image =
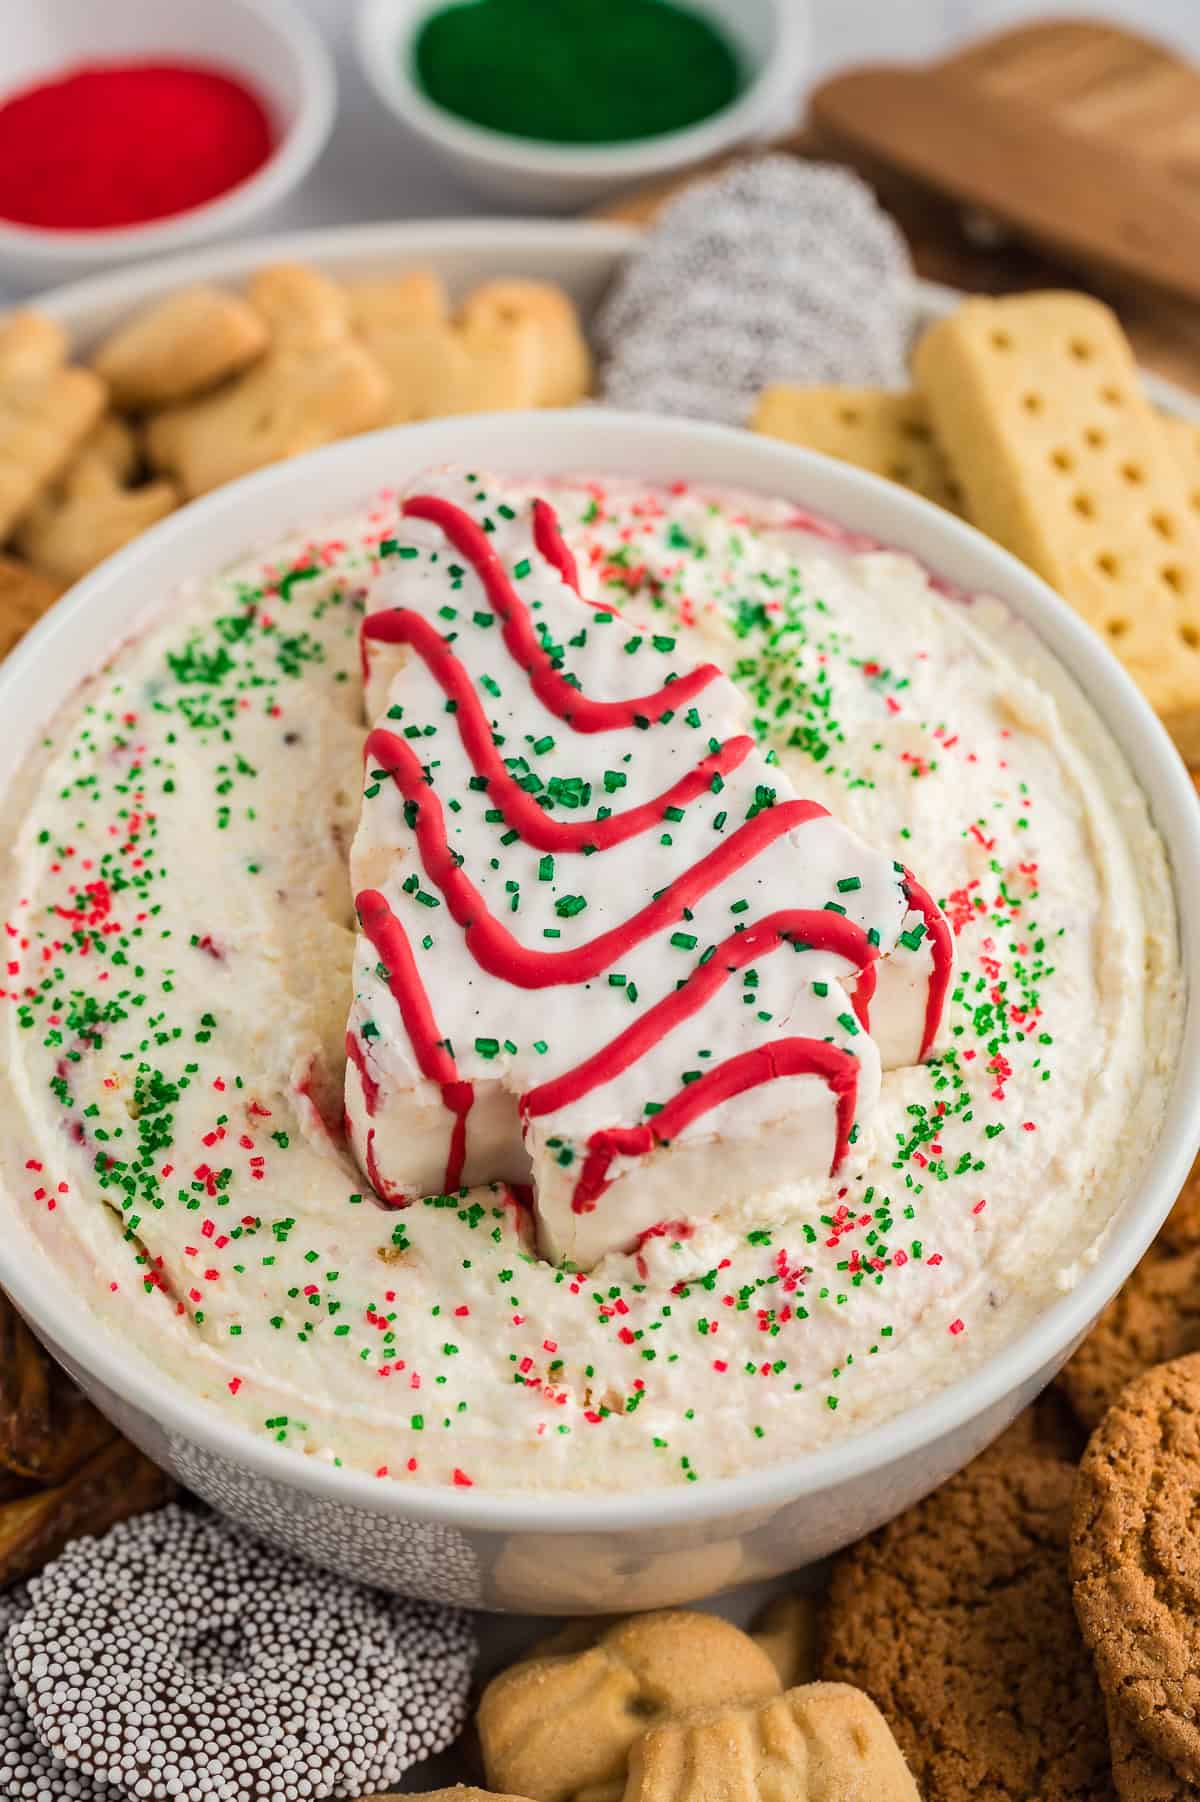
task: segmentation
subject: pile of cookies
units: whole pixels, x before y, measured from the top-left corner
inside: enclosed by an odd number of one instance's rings
[[[65,333],[55,321],[31,311],[0,319],[0,546],[0,656],[61,592],[98,562],[189,499],[270,463],[373,428],[456,413],[570,405],[591,388],[591,358],[572,301],[557,285],[501,278],[476,286],[455,313],[441,280],[428,270],[340,284],[311,267],[288,264],[258,270],[242,295],[209,285],[180,290],[134,317],[94,348],[88,366],[71,365]]]
[[[87,1401],[29,1331],[8,1299],[0,1292],[0,1591],[36,1570],[78,1535],[102,1532],[115,1523],[160,1505],[170,1494],[170,1482]]]
[[[1144,396],[1131,348],[1111,310],[1080,292],[1044,292],[968,301],[926,331],[912,356],[912,390],[774,387],[761,394],[753,422],[756,429],[855,463],[960,513],[1042,575],[1108,643],[1154,706],[1189,763],[1200,764],[1200,427],[1159,416]]]

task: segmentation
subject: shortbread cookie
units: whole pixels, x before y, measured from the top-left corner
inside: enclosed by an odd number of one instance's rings
[[[260,467],[382,424],[388,408],[388,379],[379,365],[351,333],[349,300],[341,289],[316,271],[297,265],[281,265],[259,271],[248,288],[250,303],[266,318],[271,334],[270,348],[252,368],[214,394],[168,409],[152,418],[147,431],[147,448],[153,465],[178,477],[187,495],[195,496]]]
[[[632,1749],[625,1802],[868,1802],[920,1802],[915,1782],[894,1737],[873,1701],[859,1689],[838,1683],[815,1683],[797,1688],[758,1706],[698,1711],[651,1727]]]
[[[111,416],[95,428],[66,472],[34,505],[16,533],[16,547],[39,569],[64,587],[76,581],[90,569],[174,510],[181,500],[176,484],[163,478],[134,487],[139,458],[136,440],[127,424]]]
[[[1120,1802],[1198,1802],[1200,1789],[1178,1775],[1170,1765],[1149,1749],[1121,1710],[1109,1702],[1106,1708],[1113,1783]]]
[[[1200,519],[1200,422],[1161,412],[1159,416],[1162,429],[1187,485],[1189,502],[1194,514]]]
[[[35,570],[19,559],[0,554],[0,658],[5,657],[24,634],[61,594],[61,587],[42,572]]]
[[[778,1596],[755,1619],[751,1628],[751,1636],[772,1661],[784,1690],[811,1682],[817,1674],[820,1609],[816,1596],[801,1593]]]
[[[609,1793],[623,1780],[630,1748],[652,1722],[690,1708],[755,1703],[779,1693],[779,1681],[769,1657],[745,1634],[719,1617],[689,1611],[636,1616],[606,1628],[594,1645],[520,1663],[491,1680],[481,1700],[477,1721],[488,1783],[494,1788],[526,1795],[538,1802],[565,1802],[582,1794]]]
[[[1111,1796],[1102,1699],[1072,1614],[1066,1555],[1071,1516],[1072,1466],[1049,1457],[987,1453],[911,1510],[841,1555],[835,1566],[829,1599],[822,1675],[864,1687],[879,1704],[907,1758],[925,1802],[966,1802],[984,1795],[1007,1802],[1098,1802]]]
[[[157,408],[194,397],[243,370],[266,350],[269,334],[265,318],[243,298],[211,285],[198,285],[180,290],[136,315],[101,342],[92,357],[92,366],[108,385],[115,406],[135,411]]]
[[[1143,395],[1132,351],[1110,309],[1083,294],[1051,292],[995,299],[972,299],[928,330],[917,347],[912,367],[940,441],[965,494],[968,517],[1054,586],[1120,657],[1189,759],[1200,756],[1200,525],[1190,505],[1189,487],[1156,414]]]
[[[1084,1426],[1094,1430],[1127,1383],[1155,1365],[1200,1350],[1200,1247],[1191,1246],[1177,1252],[1161,1242],[1152,1245],[1120,1291],[1104,1309],[1094,1327],[1060,1373],[1057,1382]]]
[[[892,480],[950,510],[961,512],[961,493],[936,442],[923,398],[917,392],[862,388],[774,386],[761,393],[751,423],[751,429],[828,455]]]
[[[1079,1468],[1072,1521],[1070,1563],[1076,1612],[1110,1704],[1122,1712],[1144,1744],[1190,1783],[1200,1782],[1200,1545],[1194,1529],[1200,1487],[1200,1354],[1156,1366],[1131,1383],[1114,1403],[1090,1441]]]
[[[66,336],[56,323],[31,312],[15,312],[0,320],[0,542],[4,539],[47,486],[62,472],[104,411],[106,387],[92,371],[66,366]]]
[[[1200,1160],[1196,1161],[1160,1232],[1160,1238],[1174,1249],[1181,1250],[1200,1243]]]
[[[541,407],[562,407],[576,404],[589,392],[592,376],[591,355],[574,305],[565,291],[553,283],[511,278],[488,281],[475,288],[464,302],[459,319],[466,334],[482,331],[520,331],[530,325],[536,334],[539,350],[539,373],[534,405]]]

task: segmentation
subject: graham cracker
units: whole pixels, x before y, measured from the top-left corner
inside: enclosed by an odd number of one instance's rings
[[[1175,448],[1141,389],[1133,353],[1112,311],[1084,294],[1054,291],[994,299],[972,299],[924,333],[914,356],[914,374],[939,440],[964,491],[968,518],[1040,573],[1106,641],[1134,677],[1189,761],[1200,761],[1200,525]]]

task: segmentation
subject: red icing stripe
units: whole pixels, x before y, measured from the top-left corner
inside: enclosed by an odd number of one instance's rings
[[[826,1081],[834,1098],[837,1114],[837,1136],[830,1175],[837,1171],[847,1151],[855,1113],[858,1063],[852,1054],[822,1040],[793,1037],[739,1054],[710,1069],[699,1081],[686,1086],[670,1099],[649,1124],[598,1131],[590,1137],[583,1169],[571,1202],[575,1212],[590,1212],[611,1181],[607,1173],[615,1156],[639,1157],[673,1140],[688,1124],[722,1102],[777,1078],[792,1075],[819,1075]]]
[[[440,632],[412,610],[394,609],[370,615],[361,627],[364,646],[369,642],[409,645],[417,652],[445,694],[456,703],[455,723],[474,771],[487,778],[489,800],[503,812],[508,823],[517,827],[526,843],[545,851],[577,851],[590,844],[601,850],[622,843],[661,822],[666,807],[685,805],[709,789],[714,774],[726,775],[737,768],[754,749],[754,740],[746,735],[734,737],[704,759],[674,785],[650,801],[603,819],[566,822],[553,819],[508,772],[494,744],[492,729],[464,667]],[[396,735],[388,733],[387,738],[403,743]]]
[[[743,932],[728,935],[707,963],[694,968],[681,987],[664,996],[621,1033],[584,1062],[526,1093],[521,1102],[522,1116],[537,1117],[567,1106],[616,1077],[648,1052],[676,1026],[699,1011],[733,974],[786,943],[798,941],[814,949],[832,952],[871,976],[879,954],[860,927],[842,916],[823,910],[785,910],[765,917]]]
[[[402,503],[404,517],[425,519],[439,526],[455,549],[474,568],[494,613],[501,620],[503,641],[516,663],[529,674],[531,686],[546,707],[575,730],[585,733],[631,728],[639,717],[657,721],[666,712],[681,709],[722,674],[715,664],[702,664],[651,694],[625,700],[601,701],[586,696],[564,679],[539,643],[527,609],[518,596],[487,535],[469,515],[453,503],[439,496],[416,496]],[[557,529],[552,508],[544,508]]]
[[[953,966],[953,949],[951,932],[947,920],[930,895],[908,869],[904,870],[904,887],[911,904],[922,916],[930,940],[932,966],[928,988],[920,1062],[929,1056],[940,1024]]]
[[[457,862],[449,844],[441,801],[427,782],[421,764],[407,743],[382,727],[368,734],[366,759],[389,773],[406,800],[417,802],[415,833],[425,873],[444,895],[452,917],[463,928],[468,947],[481,969],[517,987],[530,989],[585,982],[601,974],[656,931],[681,919],[702,897],[787,832],[814,819],[827,816],[827,810],[814,802],[794,800],[763,810],[662,891],[658,897],[621,924],[578,946],[553,953],[526,948],[491,914],[481,894]],[[525,810],[542,815],[535,801],[521,790],[524,806],[510,822],[524,835],[529,824]]]
[[[345,1050],[348,1061],[354,1065],[359,1075],[363,1091],[364,1103],[368,1116],[375,1115],[381,1087],[369,1071],[363,1047],[355,1033],[347,1031],[345,1041]]]
[[[473,1101],[473,1085],[460,1079],[454,1060],[438,1028],[413,957],[407,935],[393,914],[384,896],[377,891],[364,890],[355,899],[361,926],[388,971],[388,984],[400,1010],[402,1020],[422,1074],[440,1086],[444,1105],[455,1117],[444,1182],[447,1192],[459,1187],[465,1161],[466,1123]]]
[[[581,599],[578,570],[576,559],[563,538],[555,511],[548,502],[540,498],[534,500],[532,510],[534,544],[545,561],[559,573],[568,587]],[[601,610],[611,612],[616,611],[601,603],[595,603]]]

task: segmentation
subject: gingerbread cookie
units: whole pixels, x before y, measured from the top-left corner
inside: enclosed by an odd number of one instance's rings
[[[779,1680],[770,1659],[746,1634],[717,1616],[681,1611],[636,1616],[607,1627],[591,1645],[586,1623],[580,1623],[564,1643],[573,1649],[522,1661],[492,1680],[482,1696],[477,1721],[487,1780],[494,1788],[535,1798],[537,1802],[568,1802],[568,1798],[619,1795],[631,1746],[653,1722],[695,1707],[754,1703],[779,1694]]]
[[[1178,1776],[1171,1766],[1161,1759],[1145,1745],[1120,1709],[1109,1703],[1107,1709],[1110,1754],[1114,1787],[1121,1802],[1195,1802],[1200,1790]]]
[[[989,1449],[992,1456],[1002,1451],[1012,1454],[1028,1454],[1051,1457],[1073,1464],[1077,1463],[1085,1445],[1087,1436],[1065,1396],[1053,1388],[1048,1388],[1010,1424]]]
[[[842,1555],[835,1566],[828,1608],[822,1676],[861,1685],[877,1701],[899,1742],[926,1802],[965,1802],[985,1795],[1001,1802],[1099,1802],[1111,1796],[1102,1699],[1073,1618],[1066,1558],[1071,1516],[1072,1466],[1052,1458],[992,1451],[977,1460],[922,1502]]]
[[[1160,1232],[1160,1238],[1174,1249],[1181,1250],[1200,1243],[1200,1160],[1196,1161]]]
[[[1056,1379],[1085,1428],[1094,1429],[1128,1382],[1158,1363],[1200,1350],[1200,1245],[1178,1252],[1162,1241],[1152,1246]]]
[[[837,1683],[813,1683],[756,1706],[695,1712],[651,1727],[633,1748],[624,1802],[869,1802],[920,1802],[916,1785],[888,1725],[871,1699],[860,1690]]]
[[[1200,1489],[1200,1354],[1157,1366],[1129,1385],[1114,1403],[1090,1441],[1079,1468],[1072,1521],[1070,1563],[1076,1611],[1104,1691],[1147,1747],[1189,1782],[1200,1782],[1200,1548],[1194,1526]]]

